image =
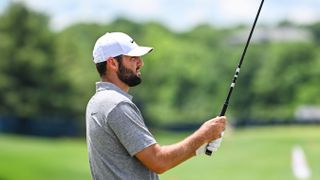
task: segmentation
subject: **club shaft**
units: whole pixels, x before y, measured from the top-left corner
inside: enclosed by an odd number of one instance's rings
[[[231,84],[230,87],[228,94],[226,98],[223,106],[220,113],[220,116],[224,116],[227,110],[232,93],[237,81],[240,71],[240,69],[247,51],[249,45],[257,22],[264,2],[264,0],[261,0],[261,2],[258,10],[253,24],[248,38],[241,56],[240,61],[237,67]],[[206,150],[206,154],[210,156],[211,156],[212,152],[212,151],[207,148]]]

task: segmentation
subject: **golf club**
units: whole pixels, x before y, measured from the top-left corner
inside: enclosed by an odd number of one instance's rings
[[[254,30],[263,5],[264,1],[265,0],[261,0],[261,2],[257,13],[253,24],[248,38],[244,49],[239,63],[236,69],[231,85],[227,96],[222,109],[220,113],[220,116],[224,116],[227,110],[229,103],[230,98],[234,88],[236,84],[237,79],[239,75],[241,66],[243,62],[247,49],[250,43],[251,38]],[[212,152],[212,150],[207,148],[209,144],[208,143],[205,154],[211,156]],[[222,136],[221,138],[218,139],[213,141],[213,142],[217,141],[221,141]]]

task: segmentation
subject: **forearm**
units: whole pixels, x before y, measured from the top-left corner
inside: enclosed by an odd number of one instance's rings
[[[202,145],[205,143],[205,140],[196,132],[194,133],[183,140],[177,143],[172,145],[162,146],[161,148],[163,160],[166,165],[166,169],[170,169],[183,162],[195,155],[195,151]]]
[[[190,158],[195,155],[196,149],[206,142],[203,137],[196,131],[196,132],[189,136],[183,140],[175,144],[163,146],[161,146],[158,144],[153,145],[145,149],[137,154],[138,159],[140,159],[145,166],[157,173],[160,174],[174,167]]]
[[[217,117],[207,121],[196,131],[194,133],[183,140],[182,141],[172,145],[162,146],[158,144],[154,144],[144,149],[136,154],[136,157],[147,167],[156,173],[160,174],[170,169],[183,162],[191,157],[195,155],[197,149],[204,144],[221,137],[221,133],[224,129],[226,120],[225,117]]]

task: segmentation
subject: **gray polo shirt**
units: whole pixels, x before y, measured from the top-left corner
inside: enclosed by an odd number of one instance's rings
[[[89,100],[86,111],[86,133],[90,166],[92,177],[94,180],[115,179],[136,180],[159,179],[158,175],[147,168],[135,157],[135,154],[147,147],[156,143],[154,138],[145,125],[143,118],[139,110],[131,100],[133,96],[131,96],[113,84],[106,82],[96,82],[96,94]]]

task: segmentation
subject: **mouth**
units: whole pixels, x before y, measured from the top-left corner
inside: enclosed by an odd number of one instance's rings
[[[136,71],[137,76],[140,77],[141,77],[141,73],[140,68],[137,68]]]

